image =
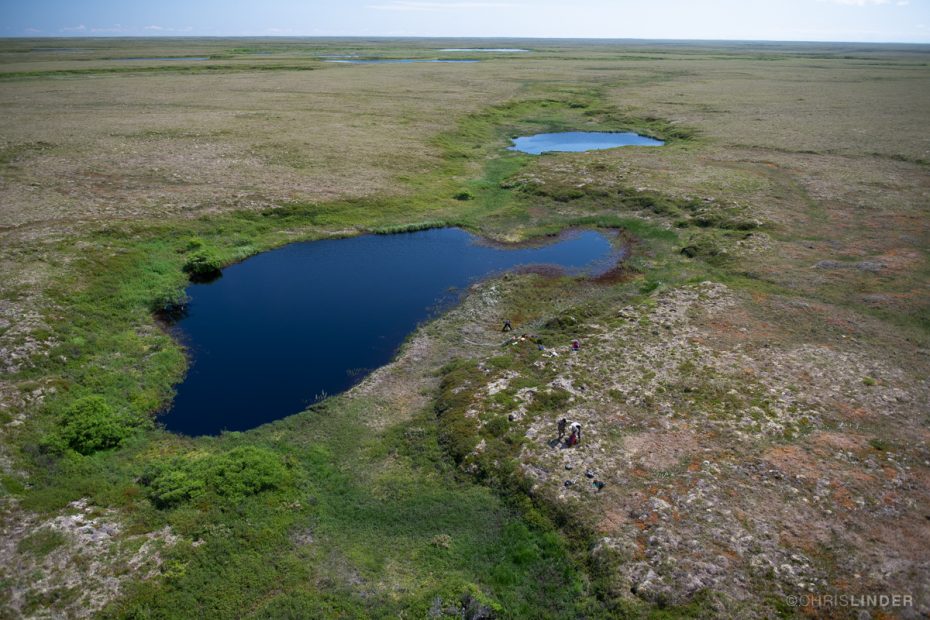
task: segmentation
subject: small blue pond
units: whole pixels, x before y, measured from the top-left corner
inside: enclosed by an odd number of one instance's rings
[[[210,59],[209,57],[128,57],[126,58],[119,58],[113,59],[119,61],[206,61]]]
[[[343,59],[339,60],[331,59],[323,62],[346,64],[401,64],[424,63],[441,63],[468,64],[480,62],[478,60],[466,59],[359,59],[355,60]]]
[[[615,265],[618,256],[608,235],[590,231],[572,233],[544,246],[506,248],[484,244],[460,229],[450,228],[391,235],[375,235],[292,244],[228,267],[218,281],[190,286],[188,313],[174,325],[180,339],[187,345],[192,365],[184,382],[178,386],[172,409],[160,418],[168,430],[189,435],[216,434],[224,430],[245,430],[301,411],[323,396],[342,393],[376,368],[389,362],[404,339],[421,323],[458,300],[465,286],[489,275],[522,266],[543,264],[558,266],[570,273],[602,273]]]
[[[528,52],[531,50],[519,48],[447,48],[445,49],[440,49],[441,52],[485,52],[508,53],[521,53]]]
[[[550,133],[514,138],[514,145],[509,149],[536,155],[549,152],[582,152],[609,149],[624,146],[663,146],[663,141],[651,138],[630,132],[562,132],[558,133]]]

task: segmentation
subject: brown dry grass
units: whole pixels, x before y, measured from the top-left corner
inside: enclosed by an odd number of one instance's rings
[[[320,201],[413,193],[410,181],[439,167],[441,152],[433,139],[471,113],[508,99],[566,89],[599,89],[618,107],[633,114],[663,117],[699,130],[701,139],[683,148],[608,152],[540,158],[524,172],[546,185],[584,181],[585,188],[643,188],[678,197],[706,197],[740,205],[767,225],[763,242],[738,254],[738,269],[712,271],[731,285],[719,307],[665,290],[674,303],[651,318],[656,326],[686,303],[702,308],[661,331],[593,328],[569,372],[590,386],[585,397],[596,405],[573,413],[593,416],[575,473],[594,466],[611,477],[606,491],[580,509],[602,533],[632,543],[631,562],[617,578],[637,583],[636,563],[660,569],[672,557],[695,576],[717,563],[730,573],[713,573],[707,584],[738,596],[752,594],[743,580],[754,560],[794,566],[801,574],[779,582],[789,589],[863,573],[861,588],[908,587],[930,604],[917,573],[927,557],[926,519],[930,509],[926,419],[927,335],[919,320],[930,310],[930,138],[924,130],[930,123],[930,73],[922,50],[855,52],[856,58],[829,57],[822,50],[758,53],[743,49],[549,44],[535,55],[488,60],[474,65],[325,66],[293,45],[273,61],[314,70],[256,71],[243,58],[219,59],[226,73],[102,73],[122,66],[104,57],[132,50],[126,47],[26,59],[7,41],[0,53],[0,194],[0,322],[2,351],[28,357],[43,354],[44,318],[57,312],[41,294],[48,280],[67,274],[76,252],[95,250],[79,244],[66,251],[58,243],[113,220],[177,219],[235,209],[259,209],[290,201]],[[376,374],[358,390],[381,401],[370,422],[382,429],[426,402],[409,388],[433,384],[419,375],[463,348],[462,335],[493,341],[499,322],[490,314],[543,319],[552,306],[523,314],[525,302],[494,300],[485,307],[473,298],[433,327],[429,348],[417,339],[393,371]],[[786,437],[756,430],[740,410],[731,419],[711,416],[718,402],[698,402],[704,377],[684,376],[681,352],[695,352],[716,382],[743,395],[770,388],[786,398],[775,422],[797,430],[801,404],[813,420],[813,429]],[[147,42],[134,56],[221,54],[230,41],[174,47]],[[392,45],[351,43],[343,46],[362,53],[427,54],[430,42],[412,43],[406,53]],[[4,383],[2,404],[16,415],[26,410],[31,392]],[[10,73],[76,69],[99,70],[97,74],[8,78]],[[552,458],[551,497],[564,500],[561,456]],[[882,263],[879,269],[814,267],[823,261]],[[571,214],[572,205],[532,210],[534,218]],[[667,591],[677,597],[678,573],[668,572]],[[622,405],[606,393],[611,386],[625,389]],[[0,462],[10,470],[9,450],[0,445]],[[599,321],[615,320],[616,307]],[[691,275],[708,277],[701,265]],[[389,382],[406,375],[411,384]]]

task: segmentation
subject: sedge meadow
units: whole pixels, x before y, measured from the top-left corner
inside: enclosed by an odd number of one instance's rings
[[[812,592],[909,593],[914,603],[883,618],[930,615],[930,167],[930,47],[918,45],[535,40],[222,38],[109,39],[0,39],[0,584],[0,617],[207,618],[792,618],[825,613],[789,606],[786,596]],[[165,318],[182,310],[189,281],[291,243],[451,228],[503,245],[534,244],[576,228],[614,233],[626,251],[616,268],[596,276],[526,269],[470,282],[460,300],[416,327],[391,360],[344,393],[252,430],[194,437],[168,432],[159,422],[189,370],[188,355]],[[665,144],[536,156],[509,150],[516,137],[559,132],[632,132]],[[582,423],[582,442],[570,449],[553,442],[559,417]]]

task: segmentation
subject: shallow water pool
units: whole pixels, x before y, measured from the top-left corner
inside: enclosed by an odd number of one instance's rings
[[[172,327],[188,349],[192,364],[169,411],[159,419],[169,430],[188,435],[216,434],[224,430],[244,430],[297,413],[320,398],[343,392],[376,368],[389,362],[405,338],[422,322],[456,302],[466,286],[489,275],[525,265],[554,265],[570,273],[602,273],[616,265],[617,253],[609,235],[592,231],[574,232],[543,246],[508,248],[486,244],[461,229],[449,228],[390,235],[374,235],[291,244],[232,265],[214,282],[189,286],[187,314]],[[489,323],[495,323],[499,317],[488,316]]]
[[[663,146],[664,142],[656,139],[630,132],[561,132],[557,133],[547,133],[515,138],[510,149],[534,155],[551,152],[583,152],[597,150],[603,150],[625,146]]]

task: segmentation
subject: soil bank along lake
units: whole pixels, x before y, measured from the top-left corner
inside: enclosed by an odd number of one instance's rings
[[[590,231],[574,232],[544,246],[507,248],[482,243],[462,229],[449,228],[389,235],[375,235],[292,244],[251,258],[226,269],[218,281],[189,286],[187,314],[174,325],[180,338],[187,345],[192,362],[187,378],[178,387],[172,409],[159,419],[169,430],[188,435],[214,435],[224,430],[242,431],[301,411],[318,399],[345,391],[373,370],[389,362],[402,342],[420,323],[453,304],[466,286],[486,276],[522,266],[551,264],[571,274],[600,274],[615,266],[618,254],[607,234]]]
[[[602,150],[625,146],[660,146],[665,145],[663,141],[651,138],[630,132],[559,132],[514,138],[514,145],[509,149],[535,155],[551,152],[583,152],[595,150]]]

